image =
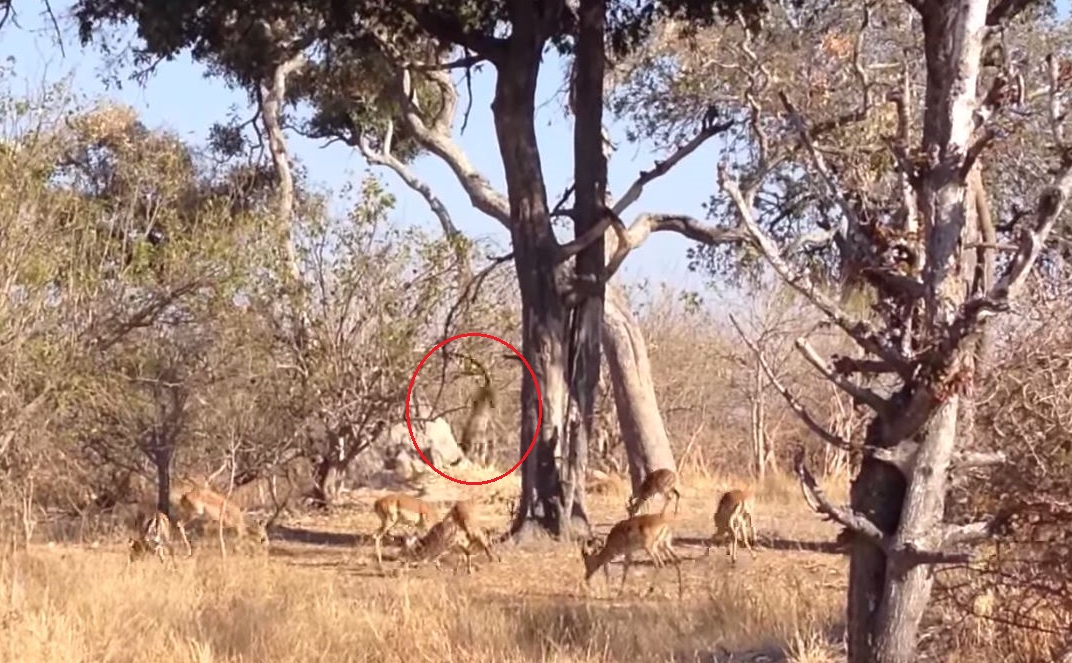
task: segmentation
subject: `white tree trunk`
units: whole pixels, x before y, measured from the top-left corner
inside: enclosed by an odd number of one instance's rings
[[[603,331],[603,340],[621,432],[629,460],[631,482],[635,490],[648,472],[655,469],[666,468],[676,471],[677,467],[657,402],[651,372],[651,367],[643,335],[622,291],[612,284],[607,284]]]

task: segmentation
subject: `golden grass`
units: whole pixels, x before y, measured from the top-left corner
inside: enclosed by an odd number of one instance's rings
[[[720,547],[707,558],[699,539],[710,535],[710,510],[718,488],[688,483],[684,491],[677,547],[684,558],[685,598],[678,604],[675,574],[668,568],[656,578],[655,593],[644,597],[654,570],[646,564],[635,565],[623,596],[617,594],[621,565],[613,564],[610,588],[599,573],[587,594],[581,583],[583,566],[576,546],[537,543],[523,550],[503,544],[501,565],[478,558],[476,574],[466,577],[461,560],[448,557],[441,572],[428,565],[399,574],[390,561],[386,577],[378,571],[370,547],[312,545],[273,540],[271,555],[220,555],[212,540],[201,540],[191,561],[180,557],[177,571],[170,573],[154,558],[129,566],[119,545],[103,549],[37,546],[4,562],[0,607],[0,660],[28,663],[90,661],[195,661],[199,663],[266,661],[677,661],[710,660],[716,650],[781,652],[802,663],[835,660],[827,634],[839,624],[843,611],[844,559],[815,552],[763,549],[763,534],[781,534],[781,515],[757,521],[761,545],[754,560],[744,554],[734,569]],[[367,499],[349,513],[291,524],[315,532],[369,533],[375,524]],[[599,532],[624,515],[623,500],[598,495],[591,506]],[[797,507],[796,520],[810,520],[812,540],[830,539],[835,531]],[[487,523],[502,526],[503,516],[488,507]],[[768,511],[777,514],[789,506],[775,500]]]

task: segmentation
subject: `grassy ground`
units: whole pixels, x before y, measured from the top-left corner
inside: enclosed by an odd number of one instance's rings
[[[844,597],[845,557],[821,551],[837,530],[808,512],[798,492],[787,480],[774,480],[759,488],[755,521],[760,544],[753,559],[742,548],[735,568],[721,547],[705,558],[703,540],[711,531],[711,514],[720,491],[732,486],[727,481],[687,479],[675,532],[685,585],[685,597],[679,602],[675,574],[669,569],[657,576],[654,594],[645,596],[654,568],[635,564],[622,597],[616,592],[622,566],[613,564],[610,587],[598,573],[587,595],[582,586],[583,566],[578,547],[535,541],[520,549],[508,544],[500,545],[501,564],[478,558],[475,575],[466,576],[461,558],[447,557],[440,572],[428,565],[399,574],[392,561],[396,547],[385,541],[385,574],[379,571],[368,535],[378,523],[370,510],[371,495],[329,517],[301,518],[274,534],[270,554],[230,554],[223,559],[212,540],[201,540],[193,559],[179,558],[177,571],[169,572],[152,557],[128,568],[122,547],[33,546],[29,552],[3,561],[0,595],[0,660],[13,662],[194,661],[201,663],[229,661],[561,661],[797,661],[811,663],[837,659]],[[590,506],[599,534],[624,515],[625,493],[612,490],[593,496]],[[505,507],[487,506],[480,513],[488,526],[498,529],[506,522]]]

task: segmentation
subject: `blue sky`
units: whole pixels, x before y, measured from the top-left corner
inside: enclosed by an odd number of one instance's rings
[[[98,76],[105,66],[95,47],[81,48],[71,19],[65,19],[68,2],[52,0],[60,19],[66,56],[62,55],[53,30],[34,0],[15,0],[21,30],[8,24],[0,42],[0,58],[16,57],[16,74],[30,91],[45,81],[55,81],[70,76],[76,89],[89,97],[106,96],[120,100],[138,109],[147,125],[172,129],[193,142],[203,141],[212,122],[224,119],[235,106],[243,116],[249,113],[243,93],[229,90],[220,80],[203,77],[204,69],[187,56],[163,64],[143,88],[131,82],[118,89],[108,89]],[[549,197],[553,203],[572,180],[572,125],[555,94],[562,81],[561,63],[554,54],[545,59],[539,88],[537,128]],[[714,190],[717,147],[712,141],[665,177],[648,186],[643,196],[625,215],[626,222],[641,211],[683,213],[703,217],[701,206]],[[490,111],[494,80],[493,69],[486,67],[472,78],[473,104],[466,133],[454,136],[476,166],[505,194],[505,184]],[[508,247],[508,235],[498,224],[475,210],[448,168],[434,156],[421,157],[412,167],[442,198],[460,229],[473,237],[492,238],[499,246]],[[679,236],[655,235],[628,259],[621,273],[627,280],[646,277],[701,289],[703,277],[688,272],[685,251],[691,243]],[[337,143],[324,148],[322,143],[291,134],[288,142],[293,155],[302,160],[312,180],[338,190],[346,181],[359,181],[368,165],[357,151]],[[611,134],[619,148],[609,164],[609,185],[614,194],[622,194],[641,170],[649,169],[662,153],[626,143],[622,126],[611,125]],[[398,199],[396,219],[437,229],[439,227],[423,200],[386,169],[376,170]]]

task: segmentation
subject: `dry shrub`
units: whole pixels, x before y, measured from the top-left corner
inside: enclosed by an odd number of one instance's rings
[[[837,402],[840,394],[805,361],[792,342],[805,334],[823,356],[847,352],[844,339],[836,333],[816,329],[816,315],[794,292],[778,282],[753,289],[740,289],[721,297],[718,306],[692,307],[681,291],[669,285],[636,298],[637,316],[647,340],[657,398],[679,466],[685,471],[744,474],[755,471],[755,453],[752,440],[756,403],[762,403],[759,415],[766,441],[769,471],[789,467],[797,444],[805,443],[813,467],[829,467],[823,457],[829,450],[815,439],[760,368],[754,356],[725,317],[732,310],[781,383],[793,392],[795,398],[823,420],[845,416]]]
[[[983,477],[970,479],[954,493],[955,509],[963,519],[980,520],[991,514],[1000,514],[1001,533],[975,565],[944,574],[942,599],[956,617],[952,620],[958,627],[969,625],[950,642],[967,640],[967,646],[985,647],[987,660],[1025,662],[1057,660],[1070,644],[1068,630],[1072,620],[1072,326],[1072,311],[1050,311],[1054,315],[1012,344],[994,367],[980,393],[976,429],[990,447],[1006,452],[1009,463]]]

